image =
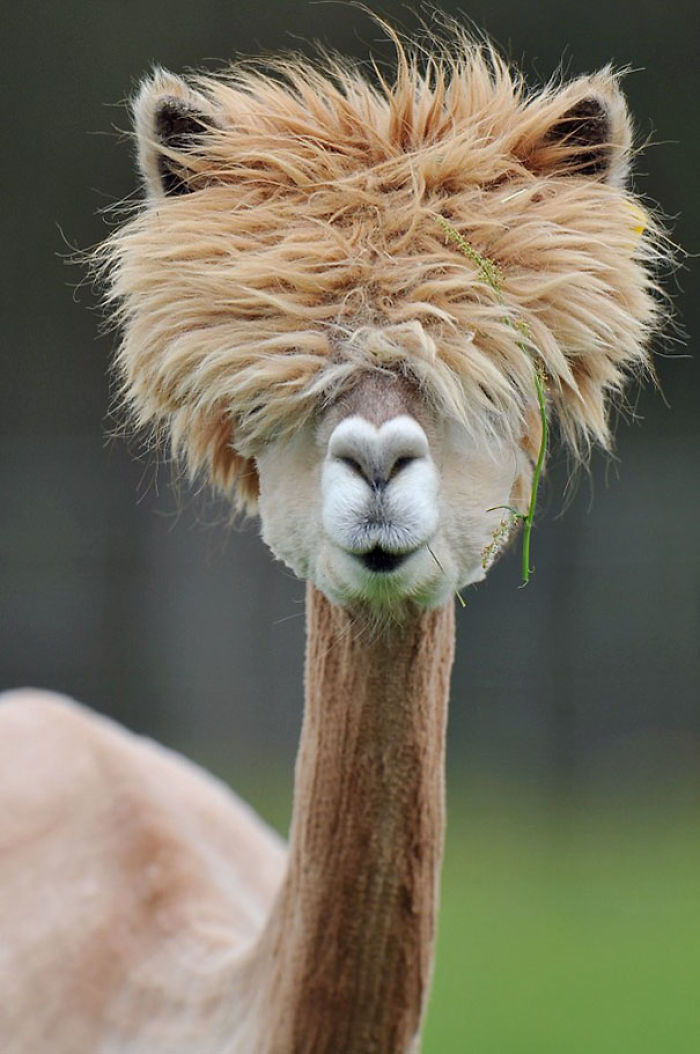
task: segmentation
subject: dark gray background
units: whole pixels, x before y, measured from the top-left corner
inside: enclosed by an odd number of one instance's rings
[[[226,510],[185,489],[173,493],[169,470],[110,440],[108,372],[113,336],[98,336],[100,311],[80,268],[65,263],[73,248],[87,249],[106,235],[112,205],[138,193],[129,142],[114,131],[129,124],[123,102],[150,65],[216,68],[231,56],[300,47],[313,37],[338,50],[389,59],[390,50],[366,15],[351,6],[255,0],[156,3],[152,1],[27,3],[10,6],[4,16],[3,300],[0,442],[0,688],[29,683],[64,691],[207,762],[255,796],[255,774],[291,760],[300,722],[304,588],[269,557],[252,526],[231,531]],[[459,636],[451,715],[451,759],[454,769],[538,784],[557,800],[592,789],[641,788],[640,793],[694,787],[700,743],[698,416],[698,363],[692,359],[698,312],[692,263],[668,280],[688,340],[658,342],[657,367],[665,395],[648,388],[636,400],[639,424],[619,423],[616,461],[597,455],[562,516],[566,467],[553,456],[533,540],[534,577],[528,589],[519,590],[519,552],[510,553],[458,613]],[[700,10],[694,0],[569,4],[493,0],[471,4],[468,16],[524,68],[530,81],[543,82],[561,62],[571,76],[612,62],[633,70],[624,82],[640,136],[654,141],[638,164],[637,185],[671,217],[674,237],[693,253],[698,250],[697,42],[700,38]],[[417,22],[409,10],[387,2],[380,9],[409,31]]]

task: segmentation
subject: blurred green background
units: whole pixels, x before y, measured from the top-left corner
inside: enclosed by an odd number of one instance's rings
[[[682,1053],[700,1050],[700,892],[698,763],[700,759],[699,371],[692,354],[698,318],[697,269],[692,259],[667,281],[688,341],[671,327],[655,348],[663,394],[651,388],[632,396],[638,421],[619,421],[616,460],[597,456],[566,504],[567,467],[553,454],[532,544],[536,574],[527,590],[518,591],[518,553],[508,555],[458,612],[459,636],[452,695],[448,776],[449,827],[436,983],[424,1043],[428,1054]],[[219,67],[235,55],[307,47],[313,38],[346,53],[390,61],[391,50],[364,12],[345,4],[257,1],[155,4],[154,0],[27,2],[4,11],[4,93],[8,131],[4,164],[0,450],[0,688],[29,683],[61,690],[194,757],[219,773],[284,831],[289,814],[292,771],[302,700],[303,588],[265,553],[254,524],[230,529],[226,509],[183,487],[172,489],[169,469],[112,440],[108,375],[113,336],[100,333],[100,308],[70,254],[96,244],[118,219],[118,203],[138,198],[124,101],[155,62],[174,69]],[[637,163],[635,185],[666,212],[675,238],[692,254],[699,250],[698,6],[688,0],[570,4],[478,0],[465,14],[538,84],[559,67],[572,76],[609,63],[630,69],[625,86],[639,137],[652,143]],[[410,33],[419,20],[409,7],[371,4]]]

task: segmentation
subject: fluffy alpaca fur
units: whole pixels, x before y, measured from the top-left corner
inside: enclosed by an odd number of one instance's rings
[[[108,297],[123,335],[117,363],[122,394],[138,426],[169,434],[174,454],[244,505],[254,508],[258,487],[254,456],[267,440],[292,434],[318,407],[354,382],[360,370],[386,366],[413,376],[434,405],[476,434],[492,428],[521,438],[534,414],[533,360],[539,359],[549,378],[549,400],[564,439],[579,454],[594,440],[608,445],[608,396],[621,390],[628,374],[648,365],[645,344],[658,316],[651,265],[657,253],[652,229],[639,239],[640,207],[624,184],[631,142],[630,124],[615,74],[608,70],[533,93],[489,48],[475,46],[456,32],[451,44],[424,62],[397,41],[398,71],[395,82],[369,81],[353,66],[327,59],[321,69],[300,58],[274,62],[263,71],[242,64],[217,77],[195,77],[190,83],[158,70],[133,105],[150,203],[107,242],[99,256],[110,283]],[[504,277],[500,297],[448,239],[438,217],[443,217],[480,253],[496,263]]]
[[[308,581],[306,694],[289,851],[239,802],[198,770],[73,705],[29,692],[0,704],[0,961],[3,977],[0,1050],[12,1054],[417,1054],[432,968],[443,835],[445,726],[454,640],[453,588],[481,579],[503,536],[502,510],[527,491],[540,428],[534,370],[547,369],[551,407],[575,450],[594,438],[607,443],[606,398],[645,357],[644,342],[655,319],[649,236],[639,244],[634,199],[622,189],[630,138],[624,104],[610,72],[531,96],[496,57],[457,38],[454,53],[420,64],[400,46],[397,82],[371,84],[336,61],[321,71],[298,59],[261,73],[246,67],[190,85],[160,72],[147,82],[135,104],[140,166],[150,195],[145,210],[114,235],[101,254],[123,338],[118,361],[123,396],[139,424],[169,434],[177,456],[252,507],[259,492],[263,535],[274,553]],[[500,270],[495,284],[480,261],[486,258]]]

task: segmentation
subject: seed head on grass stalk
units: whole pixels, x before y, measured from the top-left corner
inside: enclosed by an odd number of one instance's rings
[[[530,542],[539,485],[548,442],[548,425],[546,409],[546,373],[541,363],[536,361],[533,369],[534,381],[541,421],[541,439],[531,489],[529,507],[526,513],[509,506],[498,506],[488,510],[504,509],[523,525],[522,570],[522,586],[527,585],[532,571],[530,567]],[[476,264],[481,279],[494,290],[500,303],[505,307],[502,288],[503,274],[497,263],[476,250],[443,216],[437,216],[438,222],[449,238],[459,249],[466,258]],[[513,320],[507,313],[502,320],[521,334],[517,344],[523,352],[531,356],[532,350],[529,328],[524,320]]]

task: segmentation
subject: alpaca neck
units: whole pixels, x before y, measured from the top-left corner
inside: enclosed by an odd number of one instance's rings
[[[298,1054],[398,1054],[408,1049],[418,1031],[431,977],[438,886],[443,844],[445,724],[454,639],[453,605],[431,612],[413,612],[405,621],[375,635],[310,585],[307,596],[306,705],[296,773],[288,873],[258,948],[258,963],[267,970],[261,986],[267,992],[265,1050]]]

